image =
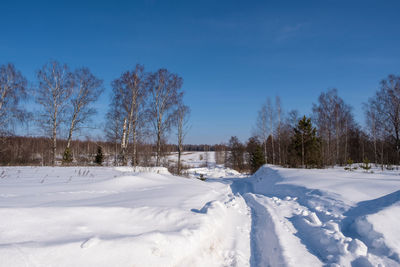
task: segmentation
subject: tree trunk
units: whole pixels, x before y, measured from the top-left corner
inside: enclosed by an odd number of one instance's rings
[[[136,137],[137,133],[136,126],[134,126],[133,129],[133,148],[132,159],[132,163],[133,167],[135,167],[136,169],[137,165],[137,136]]]
[[[117,156],[118,158],[117,153],[118,148],[117,150],[117,148],[118,144],[117,146],[117,142],[115,139],[115,151],[114,160],[114,164],[116,167],[118,163]]]
[[[327,146],[328,152],[327,151],[328,156],[328,160],[331,165],[333,165],[333,163],[331,155],[331,149],[330,145],[331,141],[331,133],[329,129],[328,131],[328,142]]]
[[[345,137],[345,144],[344,159],[344,164],[347,164],[347,151],[348,135],[348,128],[347,119],[346,121]]]
[[[126,166],[127,164],[126,154],[127,142],[127,138],[126,134],[127,130],[127,122],[126,118],[124,119],[123,130],[121,144],[121,150],[122,162],[123,166]]]
[[[335,165],[339,163],[340,165],[339,156],[339,148],[340,150],[339,141],[339,136],[337,133],[336,140],[336,156]]]
[[[278,126],[278,145],[279,161],[279,165],[283,164],[282,163],[281,150],[281,145],[280,130],[280,126]]]
[[[264,151],[265,163],[268,163],[267,148],[267,141],[264,136],[264,143],[263,141],[264,147]]]
[[[52,166],[55,166],[56,151],[57,141],[56,137],[57,135],[56,125],[54,122],[53,127],[52,138],[53,142],[52,147]]]
[[[161,128],[161,123],[162,119],[160,116],[158,120],[157,131],[157,147],[156,162],[156,166],[160,166],[161,146],[161,139],[162,135]]]
[[[52,166],[55,166],[56,151],[57,143],[57,110],[56,108],[53,114],[53,118],[52,141],[53,141],[52,148]]]
[[[274,142],[273,133],[271,133],[271,138],[272,152],[272,164],[275,164],[275,159],[274,146]]]
[[[75,124],[75,118],[74,118],[71,123],[71,124],[68,135],[66,148],[70,148],[71,143],[72,139],[72,135],[74,130]]]
[[[384,164],[383,160],[384,158],[384,143],[382,140],[381,145],[381,169],[383,172]]]
[[[305,162],[304,158],[305,154],[304,147],[304,134],[302,131],[302,168],[306,167],[305,166]]]
[[[178,169],[177,171],[179,176],[181,173],[181,157],[182,149],[181,145],[178,145]]]

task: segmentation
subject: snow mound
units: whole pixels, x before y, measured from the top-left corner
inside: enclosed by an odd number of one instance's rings
[[[235,170],[228,168],[226,168],[221,165],[217,165],[214,167],[205,167],[193,168],[186,170],[190,177],[197,178],[199,178],[201,174],[205,178],[228,178],[243,177],[247,177],[247,176],[240,173]]]

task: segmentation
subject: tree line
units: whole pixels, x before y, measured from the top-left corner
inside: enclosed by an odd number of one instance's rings
[[[49,148],[51,152],[35,156],[40,157],[43,165],[71,164],[83,155],[71,148],[76,133],[84,128],[89,128],[96,111],[94,104],[104,90],[103,81],[97,77],[86,67],[71,70],[68,65],[54,61],[50,61],[37,71],[35,84],[32,88],[28,88],[28,81],[11,63],[0,66],[0,158],[7,159],[7,155],[13,147],[9,145],[23,142],[40,144]],[[168,150],[167,138],[173,129],[177,135],[178,143],[179,160],[184,147],[184,139],[188,130],[190,109],[183,102],[183,80],[180,76],[165,69],[160,69],[154,72],[145,71],[144,66],[137,64],[132,70],[128,70],[112,81],[112,88],[111,101],[108,108],[104,130],[107,142],[98,142],[98,148],[103,149],[113,142],[114,164],[138,166],[140,155],[151,162],[151,157],[143,156],[144,151],[148,154],[155,152],[155,163],[149,163],[160,167],[162,157]],[[34,121],[37,127],[43,131],[43,136],[48,138],[46,142],[39,138],[17,138],[13,137],[16,127],[27,121]],[[35,102],[39,108],[36,112],[30,112],[23,107],[23,102],[30,99]],[[60,141],[60,132],[67,137]],[[149,136],[154,137],[154,145],[150,140]],[[177,169],[180,171],[180,161]],[[17,158],[23,157],[18,153]],[[62,144],[62,153],[59,152]]]
[[[96,110],[94,105],[104,90],[103,81],[97,77],[86,67],[73,69],[56,61],[51,61],[37,70],[35,83],[32,87],[23,75],[12,63],[0,65],[0,164],[19,164],[32,163],[46,165],[85,163],[90,161],[87,156],[101,149],[114,165],[133,165],[159,166],[166,164],[165,155],[172,151],[177,151],[180,160],[183,151],[215,151],[216,164],[224,164],[240,171],[255,171],[260,164],[268,163],[289,167],[306,167],[304,168],[344,165],[351,161],[361,162],[367,159],[381,166],[399,165],[400,155],[400,76],[390,75],[381,81],[379,88],[363,105],[366,125],[362,127],[355,121],[351,106],[340,97],[337,89],[330,89],[321,93],[312,106],[312,116],[301,116],[297,110],[283,110],[280,98],[267,98],[258,111],[252,137],[243,144],[237,137],[232,137],[227,144],[213,145],[187,145],[184,141],[189,128],[190,108],[183,103],[183,80],[180,76],[165,69],[154,71],[146,71],[143,65],[137,64],[133,69],[125,71],[111,82],[112,90],[108,109],[105,115],[104,140],[100,141],[89,140],[83,141],[76,138],[77,132],[90,129]],[[24,122],[32,122],[43,132],[37,137],[18,137],[13,134]],[[25,101],[34,101],[39,108],[33,112],[24,108]],[[178,142],[173,145],[167,143],[168,137],[173,132]],[[177,166],[177,173],[181,172],[182,167],[179,160]],[[82,142],[92,143],[86,149]]]
[[[378,90],[363,105],[365,120],[365,127],[362,127],[355,121],[351,106],[340,97],[337,89],[330,89],[321,93],[317,100],[312,106],[312,116],[300,116],[298,111],[292,110],[285,113],[282,109],[280,98],[276,97],[274,102],[269,98],[264,102],[258,112],[253,135],[247,142],[241,143],[236,137],[232,137],[227,144],[229,153],[225,157],[225,162],[234,169],[241,171],[254,171],[263,163],[275,164],[287,167],[320,168],[327,166],[344,165],[354,162],[369,161],[381,166],[391,169],[393,165],[399,165],[400,153],[400,76],[391,75],[382,80]],[[257,164],[253,163],[256,158]]]

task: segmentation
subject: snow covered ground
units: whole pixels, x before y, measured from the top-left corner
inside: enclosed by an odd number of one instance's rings
[[[261,169],[253,176],[248,179],[233,180],[232,187],[233,191],[242,194],[252,210],[252,221],[251,242],[252,250],[251,263],[255,266],[390,266],[400,266],[400,235],[398,224],[400,217],[400,177],[398,172],[367,173],[360,171],[346,171],[341,168],[317,170],[289,169],[269,166]]]
[[[181,156],[181,164],[186,167],[188,168],[209,167],[213,167],[216,165],[215,160],[215,153],[212,151],[207,152],[205,151],[192,151],[188,152],[183,152]],[[170,154],[165,158],[171,163],[176,163],[177,161],[178,153],[176,152],[174,152]]]
[[[0,169],[0,266],[189,266],[248,266],[250,254],[249,236],[251,223],[249,210],[242,198],[232,195],[229,186],[221,183],[206,183],[196,179],[190,179],[169,175],[165,169],[148,169],[144,172],[133,172],[132,168],[29,167],[6,167]]]
[[[400,171],[375,171],[371,174],[360,170],[349,172],[342,168],[314,170],[288,169],[265,165],[255,175],[248,177],[215,164],[211,151],[207,158],[196,153],[185,154],[184,159],[194,168],[187,170],[191,178],[171,176],[165,168],[142,168],[134,169],[126,167],[113,168],[97,167],[0,167],[0,266],[350,266],[400,266]],[[196,179],[201,175],[208,179],[204,182]]]

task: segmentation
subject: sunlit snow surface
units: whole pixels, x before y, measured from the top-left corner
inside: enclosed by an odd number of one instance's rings
[[[249,179],[236,180],[232,187],[234,191],[242,194],[251,208],[253,217],[251,236],[252,247],[251,264],[257,266],[400,266],[399,249],[400,233],[398,229],[400,194],[400,176],[398,171],[381,171],[375,167],[374,173],[361,171],[346,171],[342,168],[316,170],[288,169],[269,166],[265,166]]]
[[[400,172],[374,169],[374,173],[366,173],[359,169],[351,172],[342,168],[315,170],[287,169],[265,165],[254,175],[249,177],[215,164],[213,152],[206,156],[201,152],[184,154],[186,162],[194,161],[187,173],[191,178],[173,177],[165,168],[90,167],[0,167],[0,266],[400,266],[400,234],[398,224],[400,217]],[[197,179],[201,175],[209,179],[204,182]]]
[[[0,169],[2,176],[0,182],[0,266],[7,266],[235,266],[248,266],[250,251],[249,239],[250,229],[250,213],[243,199],[232,195],[229,186],[221,183],[206,183],[199,180],[172,176],[164,169],[151,172],[134,172],[129,168],[31,167],[7,167]]]

